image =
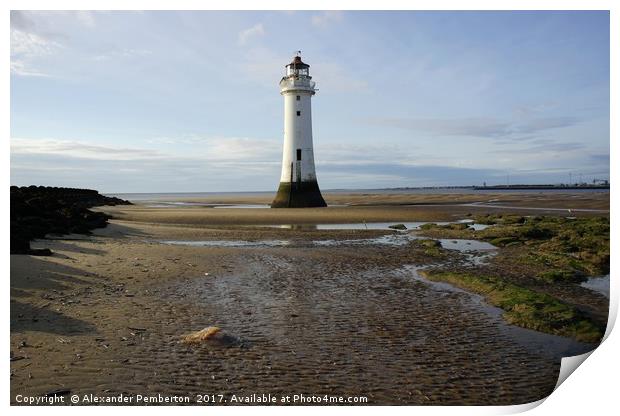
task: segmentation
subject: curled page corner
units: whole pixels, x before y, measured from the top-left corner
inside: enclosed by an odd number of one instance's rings
[[[584,354],[574,356],[566,357],[561,358],[561,365],[557,383],[554,388],[554,392],[584,361],[595,351],[596,348]]]
[[[590,355],[606,341],[615,325],[616,319],[618,312],[618,305],[617,298],[611,295],[610,300],[610,305],[608,315],[608,320],[604,336],[596,347],[592,350],[583,354],[575,356],[565,357],[561,358],[561,365],[557,383],[554,389],[554,391],[590,356]],[[610,283],[611,293],[616,294],[615,284],[613,280]]]

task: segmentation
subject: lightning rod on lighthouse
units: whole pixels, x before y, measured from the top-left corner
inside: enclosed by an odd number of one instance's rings
[[[311,108],[311,98],[316,92],[315,83],[309,73],[309,65],[302,62],[299,51],[291,63],[285,66],[286,70],[284,77],[280,81],[280,92],[284,99],[284,142],[283,147],[282,170],[279,187],[274,200],[271,205],[272,208],[284,208],[323,207],[327,206],[321,194],[316,177],[313,148]]]

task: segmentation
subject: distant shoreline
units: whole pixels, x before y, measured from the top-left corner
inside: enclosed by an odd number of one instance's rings
[[[327,189],[322,192],[326,194],[443,194],[479,194],[496,192],[501,193],[507,193],[511,191],[523,192],[532,191],[543,191],[562,192],[566,191],[609,192],[610,186],[596,186],[588,185],[581,186],[539,185],[496,185],[486,187],[468,186],[422,187],[382,188],[370,189]],[[103,195],[132,200],[145,200],[166,198],[190,198],[224,196],[253,196],[257,197],[266,196],[272,197],[277,191],[273,190],[249,191],[220,191],[206,192],[202,191],[190,192],[125,192],[121,193],[109,192],[104,192]]]
[[[481,186],[483,187],[475,186],[471,189],[478,190],[545,190],[580,190],[584,189],[589,190],[609,190],[611,185],[541,185],[499,185],[497,186]]]

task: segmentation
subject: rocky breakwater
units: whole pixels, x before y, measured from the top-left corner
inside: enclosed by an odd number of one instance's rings
[[[31,248],[30,243],[33,239],[42,238],[49,234],[68,234],[72,233],[89,234],[92,229],[105,227],[111,217],[104,213],[91,211],[87,208],[105,205],[130,205],[130,202],[114,197],[109,197],[99,194],[97,190],[70,188],[35,186],[22,187],[10,186],[10,250],[11,254],[51,255],[50,249],[36,250]]]

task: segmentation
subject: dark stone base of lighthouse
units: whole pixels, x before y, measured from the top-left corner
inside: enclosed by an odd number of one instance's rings
[[[321,194],[317,181],[313,181],[309,182],[280,182],[280,184],[276,195],[271,205],[271,208],[296,208],[319,207],[326,207],[327,205]]]

